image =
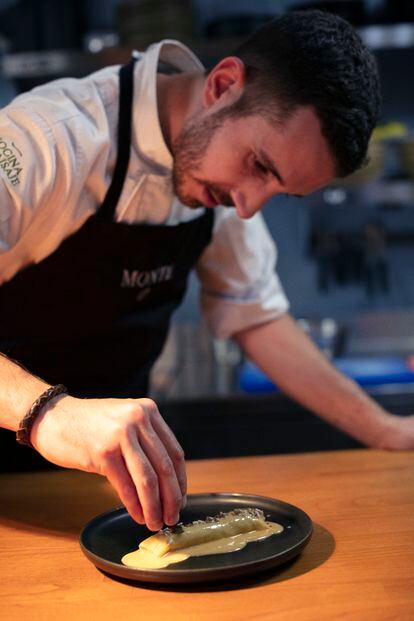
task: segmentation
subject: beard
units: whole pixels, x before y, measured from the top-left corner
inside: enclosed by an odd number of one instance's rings
[[[216,112],[210,116],[203,119],[194,117],[188,121],[173,144],[174,161],[172,174],[174,191],[179,200],[188,207],[195,208],[202,206],[200,200],[187,193],[185,189],[186,179],[198,171],[209,146],[216,132],[222,125],[225,118],[229,116],[226,110]],[[201,181],[222,205],[233,206],[232,198],[211,181]]]

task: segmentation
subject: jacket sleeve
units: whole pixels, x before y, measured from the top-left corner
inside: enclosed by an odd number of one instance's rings
[[[0,113],[0,282],[7,280],[28,264],[38,262],[56,249],[63,239],[80,227],[95,208],[100,197],[105,191],[104,183],[110,142],[104,105],[90,91],[80,90],[80,81],[67,82],[58,81],[19,96]]]
[[[217,208],[212,242],[204,252],[196,269],[201,282],[201,305],[207,324],[214,335],[219,338],[227,338],[242,330],[275,319],[288,311],[289,304],[275,270],[277,255],[277,249],[260,213],[248,220],[241,220],[234,211],[227,208]]]

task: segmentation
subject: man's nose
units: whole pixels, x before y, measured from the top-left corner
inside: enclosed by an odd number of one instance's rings
[[[238,216],[243,219],[249,219],[262,208],[267,201],[274,195],[274,192],[265,191],[264,189],[257,189],[248,191],[241,189],[237,189],[230,192],[234,206],[235,206]]]

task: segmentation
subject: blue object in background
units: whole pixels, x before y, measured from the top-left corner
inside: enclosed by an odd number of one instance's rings
[[[405,358],[393,356],[394,357],[343,357],[334,359],[332,363],[336,368],[362,386],[377,386],[391,384],[395,384],[414,383],[414,371],[410,367]],[[252,363],[248,361],[242,365],[239,378],[240,388],[244,391],[250,393],[261,393],[278,392],[281,390],[268,379],[266,375]]]

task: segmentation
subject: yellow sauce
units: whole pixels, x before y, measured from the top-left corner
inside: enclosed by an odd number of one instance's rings
[[[210,541],[168,553],[162,556],[157,556],[149,551],[139,549],[127,554],[122,557],[122,563],[130,567],[138,569],[157,569],[164,568],[174,563],[178,563],[183,561],[190,557],[217,554],[221,554],[238,551],[245,547],[247,543],[264,539],[272,535],[277,534],[283,531],[283,526],[277,523],[271,522],[266,522],[266,528],[262,530],[256,530],[245,533],[241,533],[233,536]]]

